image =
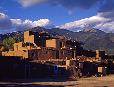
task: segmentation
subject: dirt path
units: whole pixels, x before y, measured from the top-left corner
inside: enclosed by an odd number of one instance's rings
[[[75,87],[114,87],[114,75],[109,75],[111,76],[99,77],[93,77],[81,79],[78,81],[77,82],[77,86]]]
[[[15,85],[13,86],[12,87],[15,87],[114,87],[114,75],[109,75],[111,76],[99,77],[94,77],[86,78],[82,78],[77,81],[73,81],[59,82],[47,81],[49,82],[39,81],[37,83],[37,81],[30,83],[32,82],[26,83],[12,83],[0,82],[0,84],[4,85],[8,85],[6,86],[2,86],[5,87],[9,87],[10,86],[11,87],[11,86],[9,85]],[[0,87],[2,87],[1,85]]]
[[[34,84],[38,84],[45,85],[43,84],[48,85],[60,86],[69,87],[114,87],[114,75],[109,75],[111,76],[100,77],[96,77],[84,78],[80,79],[77,81],[73,81],[59,82],[39,82],[41,83],[37,82],[33,83]]]

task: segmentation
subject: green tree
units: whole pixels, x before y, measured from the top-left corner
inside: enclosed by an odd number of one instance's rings
[[[13,45],[16,41],[15,38],[9,37],[10,38],[5,38],[3,41],[3,45],[6,51],[11,50],[9,49],[13,49]]]

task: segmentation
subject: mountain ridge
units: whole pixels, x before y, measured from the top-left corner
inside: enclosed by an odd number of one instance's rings
[[[89,28],[89,30],[86,30],[86,33],[85,30],[83,30],[78,32],[68,31],[70,30],[56,28],[48,29],[41,27],[34,27],[36,28],[27,29],[23,31],[19,31],[11,33],[3,34],[5,35],[0,35],[0,39],[1,41],[6,38],[8,37],[12,37],[16,35],[17,33],[19,37],[22,38],[23,34],[24,31],[29,30],[36,32],[40,32],[44,31],[42,32],[47,32],[53,36],[60,35],[60,36],[64,36],[68,39],[71,39],[79,41],[84,43],[83,47],[85,48],[83,49],[92,50],[97,50],[97,49],[101,50],[105,50],[107,54],[114,54],[114,33],[107,33],[98,29]]]

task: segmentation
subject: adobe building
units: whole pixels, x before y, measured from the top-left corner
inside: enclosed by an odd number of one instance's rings
[[[96,57],[96,52],[91,50],[83,50],[83,56],[92,57]]]
[[[29,57],[29,59],[36,60],[48,60],[61,59],[66,60],[66,58],[69,59],[73,58],[73,52],[70,50],[61,50],[63,49],[59,50],[52,48],[44,48],[40,49],[35,49],[27,51],[30,53],[28,53]]]
[[[79,42],[70,40],[66,40],[65,38],[57,37],[51,37],[48,33],[42,32],[41,33],[29,31],[25,31],[24,34],[24,38],[23,42],[14,43],[14,49],[15,50],[11,51],[2,52],[2,56],[18,56],[22,58],[23,59],[39,60],[43,60],[58,59],[74,59],[79,58],[79,60],[93,61],[97,59],[97,60],[101,60],[101,58],[104,58],[105,54],[105,52],[103,51],[96,50],[96,52],[83,50],[83,48]],[[77,56],[82,56],[81,58]]]
[[[96,50],[96,58],[98,58],[100,60],[105,59],[105,51],[102,51]]]
[[[55,38],[51,37],[50,39],[50,36],[46,33],[39,33],[30,31],[26,31],[25,33],[24,31],[24,38],[23,42],[15,43],[14,45],[14,49],[13,51],[3,52],[2,53],[3,56],[18,56],[25,59],[29,58],[30,59],[41,59],[45,60],[48,59],[62,59],[62,58],[66,59],[66,57],[68,58],[72,58],[73,56],[73,54],[71,50],[69,49],[65,49],[65,39],[61,38]]]
[[[24,31],[24,42],[14,43],[14,50],[13,51],[3,52],[2,51],[2,56],[18,56],[24,58],[28,58],[29,57],[28,52],[29,54],[29,50],[36,49],[41,49],[39,48],[41,47],[38,48],[37,43],[38,40],[35,39],[38,38],[39,40],[38,36],[39,35],[30,31],[26,31],[25,33]],[[35,34],[36,34],[36,35],[35,36]]]
[[[101,61],[102,60],[106,59],[105,51],[95,50],[97,51],[87,50],[83,50],[82,56],[79,56],[79,60],[84,61],[97,62]]]
[[[53,48],[60,49],[65,47],[65,41],[58,38],[54,38],[46,40],[46,47],[51,48]]]
[[[41,32],[39,33],[37,32],[27,31],[25,32],[24,33],[24,43],[28,43],[26,42],[31,43],[32,43],[39,47],[45,47],[46,43],[46,39],[50,38],[49,34],[45,32]]]

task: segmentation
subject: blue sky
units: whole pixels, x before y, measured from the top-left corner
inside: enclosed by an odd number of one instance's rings
[[[55,24],[59,25],[57,24],[63,24],[67,22],[73,21],[84,18],[89,17],[95,15],[96,15],[96,8],[91,9],[91,8],[87,10],[79,9],[77,9],[73,10],[70,14],[70,10],[64,7],[60,6],[54,6],[47,4],[38,5],[30,7],[23,7],[15,0],[1,0],[2,3],[0,3],[1,8],[2,6],[2,11],[0,12],[3,12],[9,16],[9,17],[14,18],[20,18],[24,20],[26,19],[35,20],[42,19],[46,18],[52,20]]]
[[[109,17],[105,16],[104,15],[104,14],[111,15],[114,11],[114,0],[0,0],[0,11],[1,15],[0,24],[0,31],[2,32],[14,31],[19,30],[16,28],[22,29],[37,26],[37,25],[42,26],[42,21],[43,22],[46,21],[46,26],[49,25],[49,26],[54,25],[55,27],[58,26],[59,28],[63,28],[68,29],[74,31],[76,31],[81,28],[90,27],[90,25],[94,28],[99,28],[105,31],[109,31],[113,31],[114,26],[112,26],[114,23],[112,19],[114,18],[110,18],[108,21]],[[7,25],[9,26],[4,28],[3,25],[6,21],[10,24],[12,25],[10,26],[11,25]],[[106,24],[110,21],[112,25]],[[108,27],[111,26],[108,30],[105,29]],[[104,27],[102,29],[101,24]],[[4,20],[3,17],[3,16],[5,16]],[[45,27],[45,23],[43,26],[44,27]],[[14,19],[13,21],[12,23],[12,19]],[[40,25],[37,23],[41,23]],[[97,25],[100,23],[101,25]],[[85,22],[90,21],[87,23]],[[8,22],[10,21],[11,23]],[[35,24],[34,22],[35,20]],[[94,20],[94,24],[93,22]],[[97,20],[97,24],[96,22]],[[36,22],[37,21],[39,22]],[[84,26],[85,25],[87,26]]]

